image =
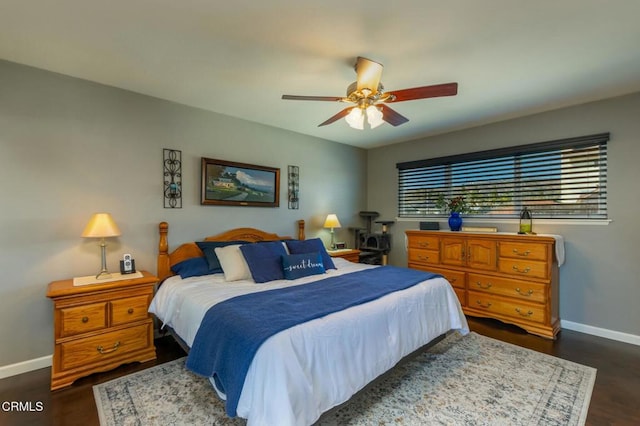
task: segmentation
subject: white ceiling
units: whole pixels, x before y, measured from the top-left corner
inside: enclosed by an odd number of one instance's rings
[[[0,0],[0,58],[9,60],[321,138],[362,147],[374,147],[618,95],[640,91],[640,0],[347,0],[230,0]],[[281,94],[342,96],[355,77],[353,65],[360,55],[385,64],[382,81],[388,91],[458,81],[458,96],[394,103],[393,108],[411,121],[396,128],[386,124],[376,129],[353,130],[342,120],[324,128],[316,126],[346,106],[340,103],[281,100]]]

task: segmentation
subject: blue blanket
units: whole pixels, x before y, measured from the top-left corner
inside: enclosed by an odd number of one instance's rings
[[[291,327],[347,308],[374,300],[392,292],[405,289],[439,275],[427,272],[390,266],[375,268],[320,280],[309,284],[253,293],[232,298],[215,305],[208,310],[199,328],[188,356],[186,366],[195,373],[208,377],[213,376],[219,389],[227,395],[226,412],[230,417],[235,417],[238,402],[248,369],[256,352],[262,343],[274,334]]]

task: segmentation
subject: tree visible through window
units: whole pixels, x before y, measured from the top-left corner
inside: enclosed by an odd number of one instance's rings
[[[438,199],[444,197],[448,199],[463,195],[469,208],[465,216],[504,218],[517,217],[524,205],[534,212],[535,218],[572,218],[607,219],[607,144],[609,137],[608,133],[453,156],[398,163],[398,217],[417,218],[441,216],[447,213],[439,207]]]

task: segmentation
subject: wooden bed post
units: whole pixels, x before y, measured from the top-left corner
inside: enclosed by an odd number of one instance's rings
[[[157,267],[158,277],[161,281],[170,275],[170,262],[168,242],[167,233],[168,235],[168,228],[169,226],[167,222],[161,222],[159,225],[159,243],[158,248]]]
[[[303,220],[298,220],[298,240],[305,240],[305,221]]]

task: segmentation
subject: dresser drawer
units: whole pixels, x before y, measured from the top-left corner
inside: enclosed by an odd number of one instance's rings
[[[90,331],[98,330],[107,327],[106,302],[97,303],[72,307],[64,308],[60,309],[60,333],[59,337],[63,337],[70,336]]]
[[[503,296],[535,302],[542,303],[546,302],[547,285],[542,283],[538,283],[520,280],[516,280],[473,273],[469,273],[468,286],[469,284],[469,290],[480,291]]]
[[[454,288],[454,291],[459,301],[461,306],[464,307],[466,306],[466,291],[458,288]]]
[[[472,291],[468,291],[468,307],[473,310],[486,312],[489,314],[494,314],[501,315],[523,320],[544,324],[546,316],[546,310],[544,305],[539,305],[512,300],[504,299],[485,293],[476,292]]]
[[[146,319],[149,316],[147,311],[149,303],[147,296],[137,296],[139,297],[134,297],[122,299],[118,299],[111,302],[111,325],[113,326],[132,322]]]
[[[548,264],[545,262],[533,261],[526,259],[516,259],[500,258],[499,263],[499,271],[503,273],[524,278],[522,277],[527,277],[544,279],[548,279]]]
[[[440,260],[439,257],[439,251],[435,250],[431,250],[410,248],[408,255],[408,260],[410,263],[429,264],[438,264]]]
[[[436,267],[429,267],[428,270],[432,272],[440,274],[449,281],[449,282],[454,288],[465,289],[465,272],[438,268]]]
[[[125,329],[106,333],[96,336],[79,340],[67,342],[61,344],[61,368],[64,370],[76,367],[83,367],[89,364],[106,360],[118,357],[124,354],[149,347],[150,335],[152,329],[149,323]]]
[[[424,249],[433,250],[439,250],[439,240],[437,236],[413,235],[409,240],[409,247],[412,248]]]
[[[547,245],[543,244],[528,242],[499,242],[499,256],[502,257],[532,260],[547,261]]]

